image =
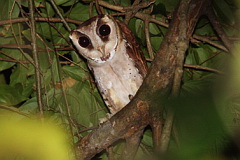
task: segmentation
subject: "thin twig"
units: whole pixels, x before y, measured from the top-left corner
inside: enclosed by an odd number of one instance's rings
[[[211,68],[198,65],[184,64],[184,67],[187,68],[192,68],[193,69],[206,71],[215,73],[220,74],[225,74],[225,73],[216,69]]]
[[[24,116],[28,118],[33,118],[31,116],[25,113],[18,110],[17,108],[3,105],[0,105],[0,109],[3,109],[8,110],[12,112],[14,112],[20,115]]]
[[[133,16],[137,13],[139,9],[136,7],[134,9],[134,6],[137,6],[139,4],[141,0],[135,0],[132,5],[133,9],[125,15],[125,21],[124,19],[125,24],[129,24],[128,23]]]
[[[198,64],[199,65],[201,65],[208,61],[212,59],[218,55],[220,54],[220,52],[216,52],[216,53],[210,56],[206,59]]]
[[[17,49],[21,48],[19,49],[28,49],[32,50],[32,46],[31,45],[19,44],[2,44],[1,46],[0,44],[0,48],[6,48]],[[54,48],[58,51],[70,51],[75,50],[70,46],[71,47],[67,46],[66,47]],[[37,50],[42,52],[46,52],[48,50],[52,51],[54,50],[48,47],[49,48],[43,48],[37,47]]]
[[[153,61],[154,57],[153,50],[151,44],[149,30],[149,21],[147,20],[145,20],[145,34],[147,47],[150,59],[152,59]]]
[[[36,40],[36,25],[34,17],[34,4],[33,0],[29,0],[30,18],[30,22],[31,26],[30,31],[31,29],[31,34],[32,48],[33,58],[35,66],[35,72],[36,84],[36,88],[37,100],[40,113],[40,115],[43,119],[43,110],[44,112],[42,96],[41,91],[41,80],[40,67],[38,54]]]
[[[25,17],[21,17],[17,18],[14,18],[10,20],[0,20],[0,25],[6,25],[12,23],[18,23],[25,22],[29,21],[29,19]],[[61,23],[63,22],[62,19],[58,18],[48,17],[35,17],[35,21],[45,22],[48,21],[58,23],[58,22]],[[69,23],[71,23],[79,25],[83,22],[81,21],[68,18],[64,19]]]
[[[221,39],[226,48],[232,53],[235,53],[231,51],[233,51],[233,46],[231,42],[228,38],[228,37],[224,31],[218,20],[216,15],[215,14],[213,9],[212,6],[209,6],[208,13],[207,11],[207,16],[209,19],[215,31],[216,31],[218,35]]]
[[[14,62],[19,63],[23,65],[23,67],[28,68],[24,63],[26,62],[30,63],[27,61],[21,61],[17,60],[13,57],[1,51],[0,52],[0,53],[6,56],[7,57],[12,58],[10,59],[1,58],[1,60],[2,60],[10,62]]]
[[[21,61],[13,59],[10,59],[0,58],[0,61],[3,61],[17,63],[21,63],[22,65],[31,63],[28,61]]]
[[[101,14],[105,14],[103,7],[99,5],[98,1],[100,0],[95,0],[95,5],[98,13]]]
[[[198,37],[203,37],[208,39],[212,41],[217,41],[220,39],[216,36],[208,36],[198,35]],[[234,36],[228,36],[228,39],[232,41],[240,41],[240,37]]]
[[[15,40],[18,45],[20,44],[15,32],[13,28],[12,21],[12,17],[11,19],[13,11],[13,10],[15,6],[16,3],[17,5],[19,4],[15,1],[17,0],[15,0],[10,11],[9,15],[10,19],[9,20],[9,25],[10,23],[12,33]],[[31,61],[30,60],[28,57],[27,55],[26,57],[24,50],[23,52],[22,48],[18,48],[23,57],[27,60],[35,67],[35,64]]]
[[[71,31],[71,29],[67,22],[66,21],[64,17],[58,8],[58,7],[55,2],[54,0],[50,0],[51,3],[53,7],[57,13],[59,17],[60,17],[64,25],[69,32]]]
[[[199,40],[203,42],[204,44],[204,42],[209,44],[226,52],[229,52],[227,48],[219,44],[214,42],[207,38],[203,36],[195,35],[191,36],[194,38],[193,40],[197,39],[195,40]],[[192,42],[192,38],[191,40]]]
[[[150,15],[139,12],[138,11],[135,15],[135,17],[136,17],[143,20],[144,21],[148,20],[148,21],[159,25],[163,27],[168,28],[169,26],[170,25],[166,23],[156,19],[151,16]],[[192,43],[193,41],[194,43],[194,39],[200,40],[214,46],[215,47],[216,47],[226,52],[228,52],[228,50],[223,46],[219,44],[213,42],[201,36],[195,35],[193,35]],[[99,0],[99,5],[101,5],[107,8],[115,10],[121,12],[123,14],[127,11],[123,9],[125,8],[124,7],[113,5],[103,1]],[[236,41],[236,38],[235,39]]]

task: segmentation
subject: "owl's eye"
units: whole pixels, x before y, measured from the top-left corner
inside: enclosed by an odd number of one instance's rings
[[[84,48],[87,48],[91,43],[88,37],[84,36],[81,36],[78,41],[79,45]]]
[[[111,30],[109,26],[105,24],[103,24],[99,29],[99,34],[102,36],[108,36],[110,34]]]

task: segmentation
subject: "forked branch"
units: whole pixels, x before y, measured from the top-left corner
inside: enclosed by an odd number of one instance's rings
[[[158,51],[147,76],[137,94],[130,103],[108,121],[104,123],[98,128],[78,142],[77,147],[79,154],[79,159],[90,159],[103,150],[115,142],[121,139],[126,139],[138,132],[144,129],[147,125],[151,124],[151,116],[155,114],[161,113],[165,101],[170,95],[174,81],[174,79],[179,62],[178,60],[181,55],[180,59],[184,58],[189,42],[196,24],[199,18],[210,2],[209,0],[190,0],[188,1],[182,0],[179,5],[188,5],[182,10],[178,7],[175,11],[170,27]],[[181,21],[180,14],[186,14],[186,22]],[[179,31],[185,27],[186,32],[181,32]],[[182,63],[179,67],[183,67]]]

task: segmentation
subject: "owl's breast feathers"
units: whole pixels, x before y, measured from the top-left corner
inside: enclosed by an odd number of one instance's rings
[[[147,72],[147,67],[146,62],[142,56],[137,44],[132,34],[131,39],[121,40],[118,44],[117,48],[116,53],[112,60],[100,65],[93,65],[89,64],[89,66],[93,72],[96,82],[105,102],[107,105],[111,113],[114,114],[127,105],[140,87]],[[129,32],[124,34],[130,34]],[[123,38],[126,38],[123,34]],[[131,43],[134,42],[134,44]]]
[[[147,73],[147,65],[144,56],[142,55],[140,47],[130,29],[122,22],[110,16],[105,15],[101,15],[92,18],[82,24],[78,29],[71,32],[70,37],[74,43],[78,50],[88,61],[88,66],[92,71],[95,78],[96,83],[101,94],[111,113],[114,114],[128,104],[137,91],[141,85]]]

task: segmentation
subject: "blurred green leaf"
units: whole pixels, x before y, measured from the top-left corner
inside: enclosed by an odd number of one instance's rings
[[[145,131],[143,135],[143,137],[141,143],[144,143],[142,144],[146,145],[150,147],[153,147],[152,134],[151,130],[149,129]]]
[[[231,6],[229,6],[225,0],[214,0],[213,2],[218,18],[221,19],[222,22],[227,23],[233,24],[234,20],[233,10]]]
[[[28,98],[23,96],[22,95],[15,87],[14,87],[4,84],[0,84],[0,104],[8,106],[16,105],[22,102]]]
[[[33,98],[32,98],[28,100],[22,105],[21,106],[19,109],[20,111],[25,113],[28,114],[32,114],[32,115],[37,113],[38,111],[38,105],[36,97],[35,97]]]
[[[182,98],[178,98],[177,100],[170,102],[175,106],[177,123],[177,127],[179,131],[181,131],[180,143],[181,145],[181,152],[178,152],[178,157],[181,159],[196,159],[196,157],[210,155],[209,151],[215,146],[215,142],[225,134],[223,125],[221,120],[216,110],[215,105],[209,90],[204,90],[206,91],[195,94],[190,95]]]

